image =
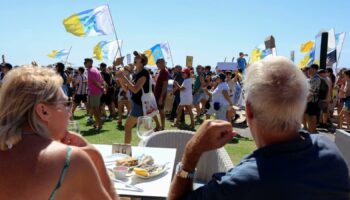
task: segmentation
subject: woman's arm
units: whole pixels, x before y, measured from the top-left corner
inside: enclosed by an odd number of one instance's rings
[[[135,94],[138,93],[146,82],[146,77],[142,77],[135,83],[137,84],[130,83],[132,82],[128,80],[122,73],[123,72],[117,72],[117,75],[120,79],[121,77],[122,82],[124,82],[127,86],[127,88]]]
[[[104,164],[104,162],[101,155],[95,147],[90,144],[81,136],[75,133],[67,132],[65,137],[61,140],[61,142],[67,145],[69,145],[77,147],[87,153],[98,173],[98,175],[102,184],[104,188],[108,193],[111,197],[116,195],[115,189],[107,173],[107,170]]]

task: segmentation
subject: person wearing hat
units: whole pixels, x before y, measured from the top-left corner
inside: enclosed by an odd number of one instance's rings
[[[226,121],[231,122],[233,117],[235,113],[234,112],[232,99],[229,94],[230,94],[230,90],[228,85],[226,81],[226,75],[222,73],[221,73],[216,76],[216,79],[217,85],[213,92],[209,92],[208,90],[205,90],[208,95],[212,97],[212,105],[209,112],[214,113],[215,113],[217,119],[225,120]]]
[[[130,144],[132,139],[132,128],[137,124],[137,120],[139,116],[144,116],[141,97],[142,97],[142,88],[145,93],[151,92],[149,86],[150,79],[150,75],[148,71],[145,67],[148,63],[148,59],[146,55],[140,52],[134,51],[133,53],[135,57],[134,59],[135,73],[132,82],[125,77],[123,72],[121,71],[116,72],[116,76],[118,77],[121,82],[121,86],[126,90],[130,90],[132,94],[131,96],[132,108],[128,118],[127,119],[125,125],[125,133],[124,144]],[[155,120],[158,129],[160,128],[159,121]]]
[[[96,123],[93,128],[98,131],[102,129],[102,125],[101,118],[100,109],[101,97],[105,90],[104,85],[104,81],[100,73],[97,69],[93,67],[93,60],[90,58],[86,58],[84,61],[85,68],[87,68],[88,76],[88,100],[91,111],[94,116]]]
[[[192,104],[193,100],[192,93],[192,82],[190,70],[187,68],[182,71],[182,77],[184,80],[181,86],[175,81],[174,83],[177,90],[180,90],[180,101],[179,105],[177,109],[177,116],[173,126],[177,126],[180,124],[178,124],[181,118],[184,107],[186,109],[190,116],[191,122],[191,129],[194,130],[195,125],[194,121],[194,117],[192,111]]]

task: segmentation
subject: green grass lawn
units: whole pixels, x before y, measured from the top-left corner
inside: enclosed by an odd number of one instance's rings
[[[123,143],[124,139],[124,127],[117,128],[117,123],[115,119],[111,121],[104,122],[103,128],[99,133],[93,130],[91,125],[88,125],[85,115],[85,110],[77,110],[75,113],[74,120],[79,122],[80,126],[80,132],[90,143],[99,144]],[[254,141],[246,139],[239,139],[237,143],[229,143],[225,145],[225,147],[233,163],[237,164],[239,160],[249,153],[253,151],[256,147]],[[132,133],[132,145],[137,146],[140,140],[136,134],[136,128],[133,128]],[[177,128],[171,127],[171,121],[166,120],[166,130],[175,129]],[[123,124],[125,124],[126,116],[124,116],[123,120]],[[199,126],[200,122],[196,124],[196,130]],[[189,123],[190,120],[186,118],[186,122]]]

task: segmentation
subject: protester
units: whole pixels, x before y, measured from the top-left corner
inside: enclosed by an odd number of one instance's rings
[[[209,92],[208,90],[205,90],[208,95],[212,97],[212,106],[210,107],[211,111],[210,113],[214,113],[216,117],[216,119],[224,120],[230,122],[232,121],[232,117],[233,117],[235,113],[233,107],[232,99],[230,96],[230,90],[228,85],[226,81],[226,75],[224,74],[220,74],[216,76],[217,87],[215,88],[213,92]]]
[[[316,64],[312,64],[309,69],[309,75],[310,79],[309,80],[310,88],[310,92],[308,98],[308,100],[305,113],[305,119],[306,123],[304,128],[310,132],[311,133],[317,133],[316,126],[317,128],[317,116],[319,115],[320,111],[319,104],[318,106],[319,100],[319,92],[320,88],[321,80],[317,72],[319,68],[320,67]]]
[[[159,70],[159,74],[156,83],[154,91],[155,99],[156,97],[159,112],[160,116],[161,126],[161,130],[164,130],[165,126],[165,114],[164,109],[166,101],[167,93],[168,81],[170,77],[170,75],[166,67],[166,64],[164,59],[163,58],[159,58],[156,62],[157,67]]]
[[[239,58],[237,60],[238,66],[238,70],[239,68],[240,73],[244,74],[245,68],[246,70],[247,63],[245,57],[244,59],[245,54],[242,52],[239,53]]]
[[[192,111],[192,104],[193,100],[192,95],[192,81],[190,75],[190,70],[187,68],[182,71],[183,84],[182,82],[181,86],[176,82],[174,82],[176,89],[180,91],[180,101],[179,105],[177,109],[177,115],[176,119],[174,123],[174,126],[178,126],[180,121],[180,119],[183,113],[183,109],[185,108],[187,112],[190,116],[191,124],[190,128],[193,130],[195,128],[194,117]]]
[[[176,90],[176,83],[181,86],[184,80],[182,76],[182,68],[180,65],[176,65],[174,69],[174,78],[173,91],[174,99],[172,107],[172,110],[170,115],[170,119],[171,121],[175,119],[177,116],[177,109],[180,102],[180,90]],[[182,114],[181,117],[181,122],[184,122],[184,114]],[[192,81],[191,83],[191,90],[192,88]]]
[[[115,108],[113,102],[114,92],[114,88],[112,82],[112,77],[111,73],[107,71],[107,66],[105,63],[101,63],[100,65],[101,75],[103,78],[106,92],[102,94],[101,99],[101,110],[102,114],[104,114],[103,118],[107,121],[111,120],[115,115]],[[107,106],[109,110],[109,114],[110,114],[108,117],[105,111],[105,106]]]
[[[52,70],[33,66],[23,66],[11,71],[7,74],[0,92],[0,181],[0,199],[100,199],[117,199],[116,193],[106,171],[100,154],[80,136],[66,132],[70,114],[71,105],[61,87],[64,80]]]
[[[193,90],[193,104],[196,109],[197,114],[196,118],[200,117],[204,112],[204,106],[206,102],[205,95],[203,88],[206,86],[205,83],[205,77],[203,71],[203,67],[200,65],[198,65],[196,69],[197,75],[195,76],[195,80]],[[201,106],[200,104],[202,104],[202,108]]]
[[[233,76],[231,71],[227,71],[229,72],[226,72],[226,81],[229,87],[229,95],[231,98],[233,105],[235,102],[234,103],[235,99],[234,97],[236,96],[234,96],[235,94],[236,83],[234,79],[234,74]]]
[[[68,78],[65,72],[65,66],[64,64],[59,62],[60,63],[57,63],[55,67],[56,71],[61,77],[63,79],[62,88],[64,93],[68,96],[68,89],[67,85],[68,81]]]
[[[216,114],[214,112],[213,106],[212,95],[209,94],[209,99],[206,105],[206,109],[208,109],[208,111],[206,113],[206,119],[210,119],[212,115]],[[211,81],[207,87],[206,92],[208,92],[212,94],[213,92],[216,88],[218,84],[217,80],[216,82],[217,76],[213,76],[211,79]]]
[[[326,76],[331,80],[331,84],[332,82],[330,93],[331,91],[331,100],[330,102],[329,115],[331,119],[333,116],[334,111],[336,104],[336,102],[337,90],[335,86],[336,78],[335,76],[332,68],[326,68]]]
[[[329,128],[330,126],[330,124],[328,124],[329,116],[329,111],[332,98],[332,84],[331,80],[327,75],[326,70],[322,69],[318,71],[318,73],[321,79],[320,91],[322,91],[322,87],[325,90],[323,95],[321,95],[319,100],[320,102],[320,108],[321,112],[319,120],[320,127],[323,128]]]
[[[350,70],[346,70],[345,72],[344,70],[344,77],[345,83],[344,87],[339,90],[345,95],[343,107],[340,113],[339,114],[338,124],[338,128],[342,128],[343,122],[343,118],[345,118],[347,125],[347,129],[350,129]]]
[[[79,67],[78,70],[78,74],[73,81],[73,85],[75,89],[74,101],[72,111],[72,115],[74,116],[75,109],[76,109],[78,105],[79,105],[83,102],[84,103],[86,107],[89,107],[85,104],[87,104],[87,78],[85,74],[84,75],[85,70],[84,67]]]
[[[101,115],[100,112],[100,103],[101,97],[105,90],[104,86],[104,82],[102,77],[100,73],[97,69],[93,67],[93,60],[90,58],[86,58],[84,62],[85,68],[87,68],[88,74],[88,90],[89,94],[88,99],[89,99],[88,103],[91,111],[94,117],[96,122],[94,126],[94,130],[98,131],[102,129]]]
[[[118,119],[117,126],[120,127],[122,126],[122,116],[124,112],[124,108],[126,107],[127,111],[127,115],[129,115],[131,111],[131,94],[129,90],[125,87],[121,87],[118,93]],[[129,66],[125,66],[127,67],[124,67],[122,71],[123,71],[124,75],[129,81],[132,80],[130,67]],[[120,85],[123,83],[119,83]]]
[[[124,87],[132,92],[131,101],[132,99],[132,109],[128,118],[125,124],[125,133],[124,144],[130,144],[132,139],[132,134],[131,130],[137,123],[137,118],[144,115],[143,111],[141,98],[143,92],[147,93],[150,92],[149,83],[150,79],[150,75],[148,71],[144,67],[148,64],[148,59],[145,54],[134,51],[134,64],[136,68],[136,71],[133,78],[133,82],[129,81],[124,75],[122,71],[118,71],[116,74],[122,84],[122,87]],[[155,128],[160,129],[160,125],[158,121],[156,121],[157,127]]]
[[[258,149],[244,158],[236,166],[225,173],[214,174],[212,181],[192,192],[196,164],[204,152],[220,148],[230,141],[235,134],[230,123],[222,121],[205,121],[192,138],[187,144],[181,162],[178,166],[168,197],[169,200],[180,199],[277,199],[330,199],[335,200],[348,199],[350,194],[349,176],[347,166],[335,144],[322,135],[313,135],[303,132],[299,132],[301,122],[307,101],[309,89],[308,82],[302,73],[289,59],[281,57],[268,57],[263,60],[253,64],[248,68],[244,85],[246,97],[246,115],[250,130]]]
[[[337,94],[337,112],[340,113],[343,107],[346,95],[345,94],[343,91],[344,91],[345,83],[345,77],[344,73],[346,70],[347,69],[342,69],[338,72],[336,82],[336,87],[338,91]]]

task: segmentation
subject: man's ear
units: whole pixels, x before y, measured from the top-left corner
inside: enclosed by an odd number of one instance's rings
[[[35,111],[38,116],[42,121],[47,122],[49,121],[49,114],[47,105],[43,104],[44,103],[40,103],[35,106]]]

